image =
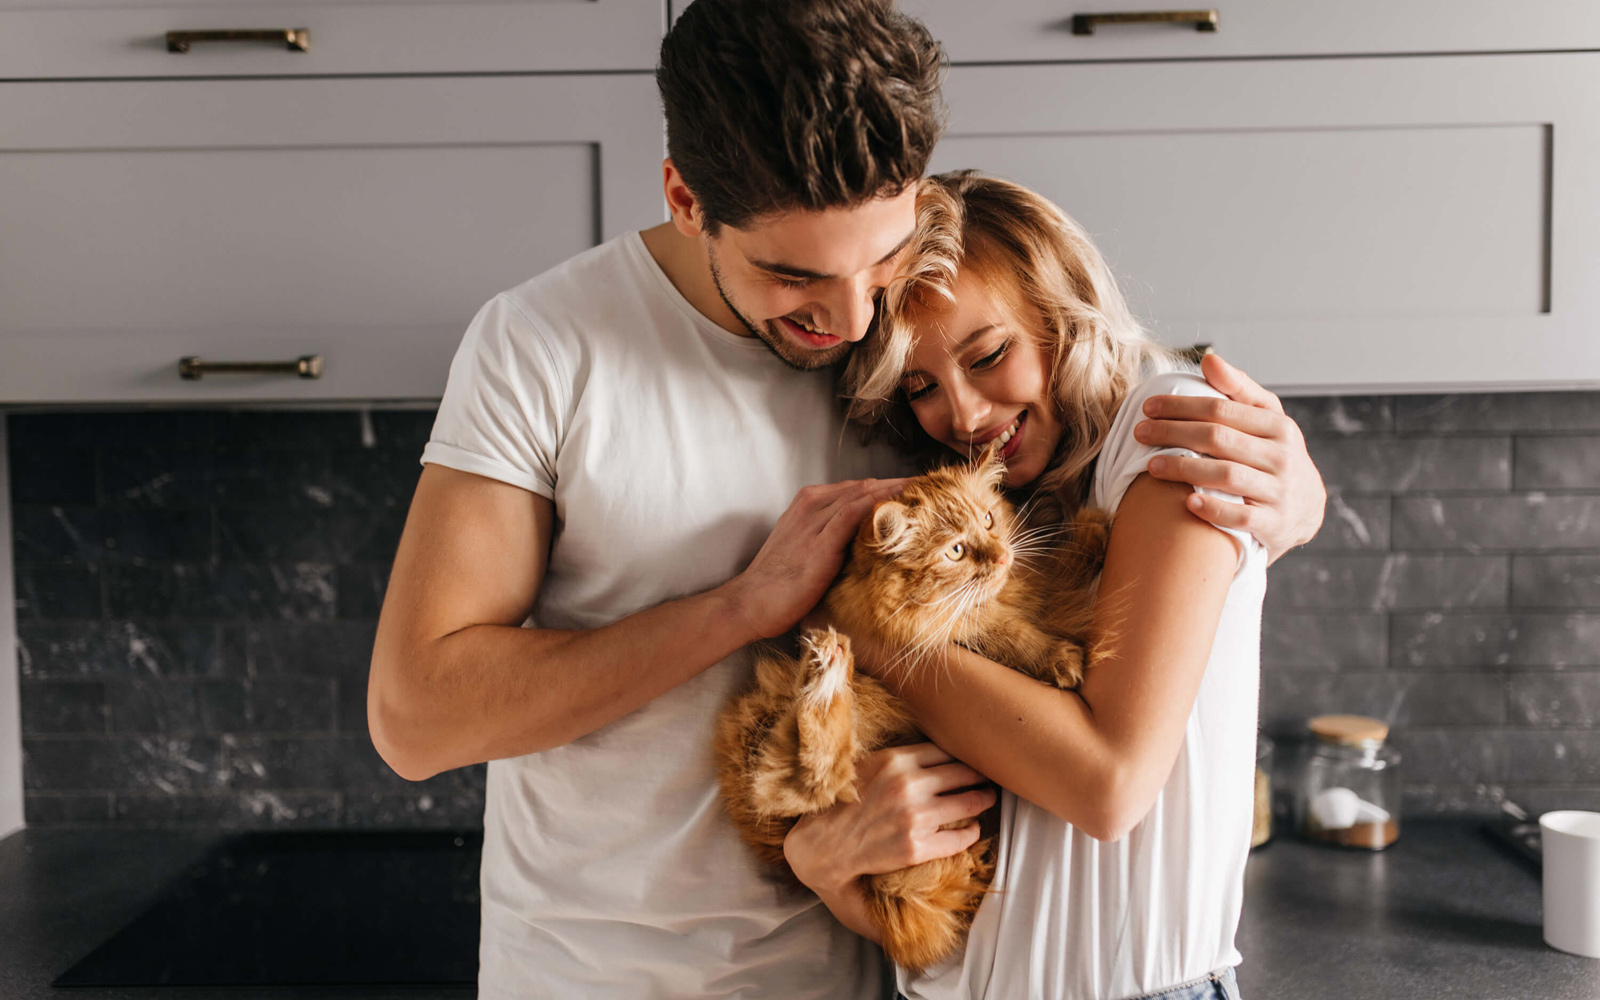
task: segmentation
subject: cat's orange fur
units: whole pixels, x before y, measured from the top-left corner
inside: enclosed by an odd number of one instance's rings
[[[755,688],[732,701],[719,720],[716,744],[722,790],[732,821],[759,855],[792,879],[783,851],[784,839],[798,818],[856,799],[857,761],[876,749],[922,741],[904,704],[875,678],[854,671],[850,635],[872,640],[881,648],[936,652],[955,642],[1063,689],[1077,686],[1085,668],[1105,654],[1106,638],[1090,636],[1091,582],[1103,560],[1110,519],[1102,511],[1081,510],[1063,539],[1043,545],[1035,533],[1019,533],[1017,516],[1000,491],[1003,467],[993,446],[973,465],[939,469],[909,481],[898,499],[880,503],[858,532],[844,569],[821,603],[833,626],[804,633],[798,659],[765,644],[757,652]],[[918,971],[944,958],[961,942],[993,874],[992,838],[985,838],[963,853],[861,880],[869,916],[880,930],[884,950],[897,964]]]

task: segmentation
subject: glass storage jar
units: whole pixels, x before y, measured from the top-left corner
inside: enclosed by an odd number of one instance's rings
[[[1311,841],[1381,851],[1398,839],[1401,790],[1398,752],[1385,745],[1389,726],[1378,720],[1356,716],[1320,716],[1309,721],[1314,738],[1295,802],[1296,825],[1302,835]]]

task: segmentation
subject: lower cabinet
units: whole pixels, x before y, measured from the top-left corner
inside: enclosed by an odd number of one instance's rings
[[[934,158],[933,170],[972,167],[1025,184],[1045,194],[1085,225],[1105,253],[1142,319],[1167,343],[1209,342],[1266,384],[1288,393],[1566,387],[1600,384],[1600,52],[1347,59],[954,67],[945,86],[952,123]]]
[[[431,398],[441,394],[452,354],[475,311],[489,297],[612,235],[665,219],[660,183],[663,140],[654,81],[647,73],[529,76],[100,82],[0,83],[0,403],[380,399]],[[320,378],[284,373],[179,374],[180,358],[212,362],[321,360]]]

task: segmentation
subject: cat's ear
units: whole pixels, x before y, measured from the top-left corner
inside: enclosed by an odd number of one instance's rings
[[[1002,445],[996,441],[986,446],[975,461],[973,467],[987,488],[998,489],[1002,486],[1006,466],[1001,456]]]
[[[872,516],[873,543],[881,550],[890,553],[899,552],[909,544],[911,533],[911,520],[908,506],[892,499],[880,503],[874,510]]]

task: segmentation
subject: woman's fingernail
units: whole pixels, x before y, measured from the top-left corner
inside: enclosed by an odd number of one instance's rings
[[[1149,469],[1151,474],[1159,476],[1167,473],[1169,468],[1169,461],[1166,457],[1158,456],[1150,460]]]

